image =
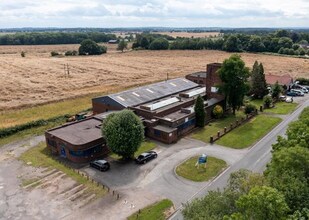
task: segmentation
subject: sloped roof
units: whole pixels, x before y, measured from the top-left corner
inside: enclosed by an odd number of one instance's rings
[[[149,102],[158,99],[174,94],[187,90],[194,88],[199,86],[199,85],[189,80],[182,78],[173,79],[160,82],[140,87],[113,94],[99,98],[104,103],[104,97],[108,97],[112,99],[120,104],[125,107],[134,106]]]
[[[288,74],[279,76],[280,75],[276,75],[268,74],[269,75],[265,75],[265,77],[267,84],[273,85],[274,84],[278,81],[278,84],[283,85],[288,85],[293,82],[293,78]]]

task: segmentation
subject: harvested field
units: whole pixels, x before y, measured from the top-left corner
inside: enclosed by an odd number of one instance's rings
[[[203,32],[199,33],[187,32],[153,32],[159,34],[167,35],[171,36],[175,38],[177,37],[181,37],[192,38],[190,37],[196,38],[200,38],[215,37],[219,37],[217,36],[221,33],[219,32]]]
[[[183,76],[191,72],[204,70],[207,64],[213,62],[221,62],[232,54],[226,52],[205,50],[201,51],[132,51],[123,53],[110,50],[108,53],[100,56],[66,57],[59,58],[50,56],[49,52],[51,48],[74,47],[71,45],[51,45],[47,46],[1,46],[0,51],[5,51],[8,47],[13,51],[21,50],[21,47],[26,47],[33,48],[27,53],[25,58],[22,58],[19,53],[13,54],[0,54],[0,110],[6,110],[27,105],[34,105],[78,96],[93,93],[108,92],[112,90],[122,89],[126,87],[148,83],[165,79],[167,72],[171,78]],[[279,74],[290,74],[294,77],[298,76],[309,77],[309,59],[292,58],[268,55],[243,53],[242,56],[248,67],[252,67],[255,60],[262,62],[266,73]],[[70,75],[68,78],[64,73],[64,64],[69,64]],[[48,53],[44,53],[43,50],[48,50]]]

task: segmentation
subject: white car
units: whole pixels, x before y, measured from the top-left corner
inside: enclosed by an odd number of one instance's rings
[[[293,97],[287,97],[285,100],[285,102],[290,103],[294,102],[293,101]]]

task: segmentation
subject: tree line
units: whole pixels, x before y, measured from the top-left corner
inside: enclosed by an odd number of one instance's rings
[[[309,49],[303,48],[304,45],[308,45],[309,39],[309,33],[301,32],[301,33],[284,30],[278,30],[278,31],[261,35],[256,34],[238,33],[226,34],[222,37],[216,38],[185,38],[177,37],[176,39],[172,39],[163,35],[144,34],[138,34],[132,48],[139,48],[155,50],[165,50],[169,49],[174,50],[200,50],[204,49],[221,50],[232,52],[266,52],[293,55],[298,55],[302,56],[309,53]],[[156,45],[149,46],[155,41],[156,41]]]
[[[80,44],[83,40],[88,39],[92,40],[98,43],[101,42],[107,42],[113,39],[117,39],[116,35],[97,32],[81,33],[76,33],[54,32],[45,32],[43,33],[18,33],[12,34],[0,35],[0,45],[41,45],[64,44]]]
[[[210,191],[208,195],[203,198],[194,200],[192,203],[186,205],[183,211],[185,219],[209,219],[242,220],[249,219],[262,220],[266,219],[270,220],[285,219],[291,220],[302,219],[309,219],[309,128],[309,106],[303,110],[298,120],[289,124],[285,137],[279,136],[276,144],[273,145],[272,157],[271,161],[267,166],[266,170],[263,175],[246,170],[240,170],[231,174],[227,187],[222,191]]]

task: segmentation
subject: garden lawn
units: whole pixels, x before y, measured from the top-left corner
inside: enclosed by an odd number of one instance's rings
[[[296,103],[277,102],[276,102],[274,108],[266,109],[264,109],[264,112],[275,114],[284,114],[282,115],[288,114],[294,111],[296,108],[298,104]],[[263,101],[261,100],[254,100],[250,102],[257,106],[258,110],[259,108],[259,106],[263,105]]]
[[[131,220],[163,220],[167,219],[168,216],[165,216],[165,212],[173,206],[173,202],[167,199],[165,199],[151,205],[144,208],[140,212],[137,212],[133,214],[126,219]]]
[[[97,186],[97,184],[92,182],[79,174],[78,174],[69,168],[60,163],[52,157],[50,152],[47,148],[45,142],[41,142],[41,143],[25,152],[21,155],[19,159],[25,163],[31,162],[31,166],[38,167],[46,167],[52,169],[56,169],[61,171],[73,179],[77,182],[86,186],[88,191],[95,194],[97,198],[102,196],[107,193],[106,189],[103,189],[102,186]]]
[[[207,181],[216,176],[224,169],[227,165],[225,161],[212,157],[208,157],[207,162],[206,168],[205,169],[204,165],[200,165],[199,168],[195,167],[197,161],[199,156],[195,156],[187,160],[178,166],[177,165],[176,171],[177,175],[196,182]]]
[[[216,135],[218,131],[222,131],[224,128],[225,127],[230,127],[228,126],[232,123],[234,123],[242,117],[245,117],[244,113],[240,111],[238,112],[236,112],[236,116],[232,115],[227,116],[226,118],[220,119],[210,123],[204,127],[205,128],[199,130],[192,134],[192,138],[200,140],[204,142],[209,143],[210,141],[210,137]]]
[[[221,138],[217,141],[216,142],[217,144],[233,148],[239,149],[248,147],[252,145],[264,136],[269,132],[278,124],[282,121],[282,119],[277,117],[273,117],[266,115],[258,115],[250,120],[250,121],[233,130]]]
[[[135,151],[134,157],[136,157],[142,153],[145,152],[149,151],[155,148],[156,146],[157,145],[153,142],[147,140],[143,142],[142,143],[140,147],[136,153]],[[117,160],[122,158],[121,157],[113,153],[109,156],[112,158]]]

